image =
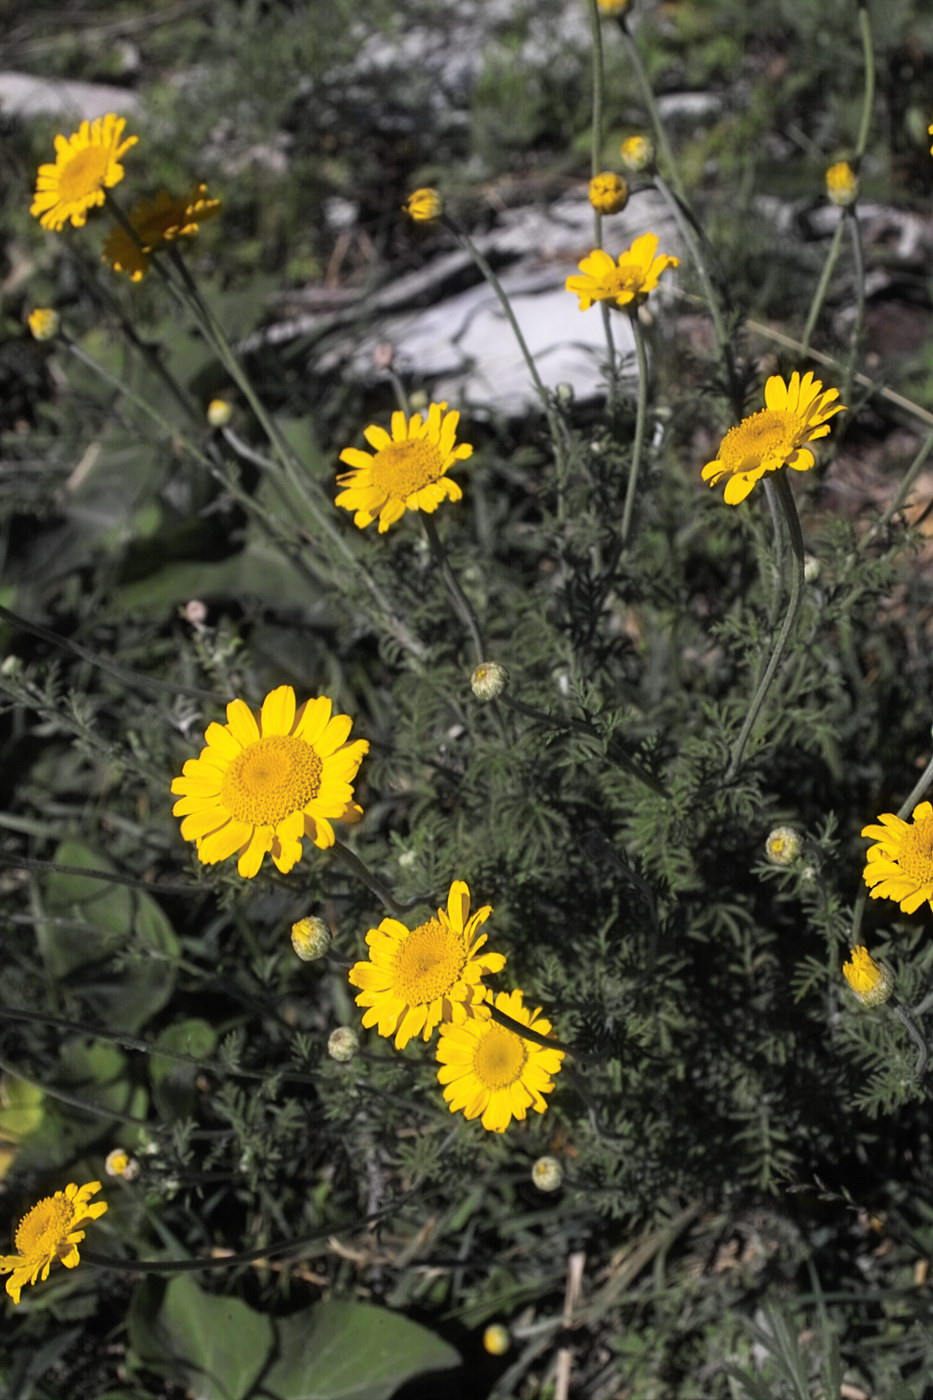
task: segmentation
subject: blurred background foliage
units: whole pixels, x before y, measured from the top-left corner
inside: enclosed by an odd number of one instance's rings
[[[921,506],[867,535],[920,446],[918,423],[876,397],[859,403],[801,496],[812,578],[796,644],[762,743],[730,787],[720,779],[778,603],[765,510],[730,511],[696,480],[723,420],[709,348],[691,311],[655,326],[658,421],[634,550],[607,596],[591,562],[610,546],[630,452],[631,408],[566,407],[575,445],[566,501],[557,501],[542,421],[489,417],[463,425],[477,449],[461,506],[438,518],[452,560],[521,699],[555,717],[545,726],[508,716],[508,743],[468,690],[469,657],[416,528],[349,540],[359,566],[327,589],[296,542],[313,532],[301,497],[287,511],[260,465],[230,467],[230,490],[185,450],[186,422],[153,364],[127,345],[127,330],[154,348],[198,409],[230,387],[200,337],[164,300],[155,277],[131,288],[97,267],[98,230],[43,236],[27,212],[34,174],[59,123],[0,112],[2,591],[3,762],[0,771],[5,967],[0,1043],[0,1157],[6,1237],[31,1201],[73,1179],[96,1179],[115,1144],[139,1157],[136,1182],[110,1180],[93,1247],[128,1261],[128,1271],[60,1271],[6,1315],[0,1388],[14,1400],[201,1396],[226,1400],[556,1394],[562,1348],[572,1354],[574,1393],[594,1400],[833,1395],[922,1400],[933,1355],[927,1282],[933,1179],[927,1088],[913,1077],[914,1047],[890,1017],[856,1012],[839,979],[863,857],[860,826],[901,803],[930,751],[930,552]],[[388,387],[317,367],[328,326],[275,342],[254,333],[425,265],[448,245],[403,223],[398,206],[413,184],[441,182],[471,227],[578,186],[588,169],[588,26],[570,0],[419,0],[133,3],[58,5],[7,3],[3,68],[128,88],[139,96],[133,191],[206,180],[225,208],[191,248],[189,263],[307,472],[308,492],[331,492],[338,451],[392,406]],[[287,878],[199,867],[170,814],[169,782],[233,694],[251,701],[280,683],[331,695],[373,745],[357,789],[366,813],[353,847],[404,898],[440,903],[455,876],[495,907],[495,939],[518,982],[582,1054],[564,1068],[547,1114],[496,1139],[446,1112],[428,1053],[370,1038],[349,1066],[325,1054],[335,1024],[359,1025],[343,970],[383,911],[344,868],[313,853]],[[642,5],[637,37],[737,309],[798,335],[826,249],[814,224],[825,165],[844,153],[858,122],[862,57],[850,0]],[[929,220],[932,16],[915,0],[877,6],[878,93],[863,186],[867,200]],[[895,967],[905,1002],[924,995],[933,961],[925,920],[879,902],[867,911],[864,936]],[[24,335],[25,313],[54,303],[80,346],[158,411],[160,428],[78,362]],[[930,267],[889,258],[882,242],[871,254],[886,283],[869,310],[868,355],[882,314],[930,313]],[[894,335],[872,372],[930,410],[933,340]],[[314,1233],[320,1246],[205,1273],[134,1277],[131,1260],[239,1253]],[[607,34],[607,159],[644,118],[623,53]],[[312,911],[335,927],[335,958],[305,966],[291,954],[288,924]],[[416,660],[373,616],[358,573],[367,566],[424,648]],[[804,834],[803,856],[785,870],[763,861],[764,838],[779,821]],[[839,276],[817,342],[833,352],[854,289]],[[530,1166],[545,1151],[561,1161],[565,1182],[553,1196],[532,1186]],[[512,1328],[510,1353],[487,1355],[482,1329],[501,1319]],[[743,337],[750,384],[780,365]],[[241,407],[233,425],[255,452],[264,442]]]

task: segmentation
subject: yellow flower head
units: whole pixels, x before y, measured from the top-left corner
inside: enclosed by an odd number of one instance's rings
[[[209,426],[216,428],[224,427],[231,421],[233,414],[233,406],[228,400],[221,398],[214,398],[208,404],[206,411],[206,416]]]
[[[863,877],[870,890],[870,898],[889,898],[896,901],[904,913],[912,914],[926,901],[933,909],[933,806],[925,800],[914,808],[909,823],[890,813],[881,814],[878,820],[883,825],[868,825],[860,831],[863,837],[874,838],[876,843],[867,850]]]
[[[338,485],[345,488],[336,496],[336,504],[343,509],[354,511],[354,523],[362,530],[378,517],[378,532],[383,533],[409,510],[433,513],[444,499],[459,501],[462,497],[461,487],[445,475],[449,468],[473,455],[473,447],[467,443],[455,444],[460,412],[447,410],[446,402],[430,404],[426,418],[419,413],[408,416],[399,410],[392,414],[391,435],[381,427],[370,425],[364,429],[364,437],[374,450],[372,454],[350,446],[340,453],[340,460],[353,469],[337,476]]]
[[[780,866],[789,866],[795,861],[801,850],[802,844],[800,834],[792,828],[785,826],[780,826],[772,829],[765,842],[765,852],[768,859],[771,863]]]
[[[511,1344],[511,1335],[507,1327],[500,1323],[487,1325],[483,1334],[483,1345],[486,1352],[491,1355],[496,1356],[504,1355],[509,1349]]]
[[[631,246],[620,254],[617,261],[602,249],[596,249],[579,262],[581,275],[574,275],[566,278],[566,289],[578,294],[580,310],[586,310],[597,301],[608,301],[628,310],[634,310],[658,284],[659,277],[669,268],[679,266],[679,259],[669,255],[657,255],[658,235],[647,233],[634,240]]]
[[[323,850],[335,844],[332,821],[357,822],[363,811],[353,800],[353,780],[369,744],[367,740],[347,741],[353,722],[347,714],[332,715],[332,700],[322,695],[297,707],[293,687],[284,684],[266,695],[260,710],[253,712],[241,698],[227,704],[227,724],[211,723],[204,734],[206,745],[197,758],[185,761],[181,777],[174,778],[170,790],[181,797],[172,810],[181,820],[181,836],[196,843],[198,858],[207,865],[238,855],[238,873],[245,878],[256,876],[267,852],[280,872],[287,873],[300,860],[304,836]]]
[[[60,326],[59,314],[54,309],[46,308],[36,308],[28,315],[27,322],[32,336],[38,341],[43,341],[54,338],[58,333]]]
[[[827,194],[831,202],[840,207],[851,205],[857,197],[858,191],[858,179],[850,164],[846,161],[840,161],[830,166],[825,173],[825,179]]]
[[[780,376],[769,377],[765,387],[765,408],[745,418],[725,435],[720,444],[717,458],[704,466],[701,476],[711,487],[725,477],[724,500],[733,506],[744,500],[758,480],[767,472],[789,467],[797,471],[808,471],[814,464],[814,455],[804,445],[830,433],[828,420],[846,406],[833,402],[840,396],[836,388],[825,390],[809,371],[802,377],[795,371],[787,384]]]
[[[655,148],[651,140],[643,135],[634,135],[623,140],[620,145],[620,156],[625,167],[634,173],[642,172],[653,166],[655,159]]]
[[[81,1261],[77,1245],[86,1237],[84,1227],[104,1214],[109,1207],[104,1200],[89,1206],[89,1199],[101,1189],[101,1182],[95,1181],[79,1187],[73,1183],[53,1196],[41,1199],[20,1221],[15,1234],[15,1254],[0,1257],[0,1274],[10,1274],[4,1287],[15,1304],[19,1304],[22,1287],[47,1279],[52,1263],[57,1261],[72,1270]]]
[[[296,955],[303,961],[314,961],[324,957],[332,945],[332,934],[326,923],[318,917],[308,916],[292,924],[291,929],[291,942]]]
[[[197,233],[201,222],[214,217],[221,207],[221,200],[208,196],[206,183],[195,184],[184,196],[174,196],[165,190],[160,190],[152,201],[142,200],[134,206],[127,218],[137,237],[121,225],[115,225],[104,243],[102,257],[115,271],[125,273],[134,282],[140,282],[150,268],[150,255],[163,249],[170,243],[182,237],[190,237]]]
[[[395,1036],[396,1048],[401,1049],[419,1033],[426,1042],[442,1020],[459,1025],[471,1016],[489,1016],[483,1004],[488,994],[481,980],[485,974],[501,972],[506,960],[502,953],[479,953],[488,936],[477,932],[492,912],[491,906],[483,906],[470,916],[470,892],[464,881],[454,881],[450,887],[446,909],[438,908],[437,915],[411,930],[394,918],[386,918],[366,935],[371,960],[357,963],[349,970],[349,983],[362,989],[355,1002],[366,1009],[362,1019],[365,1027],[377,1026],[380,1036]]]
[[[616,172],[602,172],[590,178],[588,186],[588,198],[593,208],[602,215],[611,215],[622,210],[628,202],[629,190],[625,181]]]
[[[443,201],[438,191],[431,187],[422,187],[412,192],[402,207],[403,211],[416,222],[428,222],[436,219],[443,213]]]
[[[597,0],[598,5],[601,12],[606,15],[621,15],[631,7],[632,0]]]
[[[523,1121],[530,1107],[541,1114],[548,1108],[544,1095],[553,1090],[553,1078],[560,1070],[565,1052],[540,1046],[495,1021],[489,1019],[442,1025],[437,1046],[438,1076],[451,1112],[462,1112],[470,1120],[481,1116],[482,1126],[489,1131],[504,1132],[513,1117]],[[521,990],[496,995],[495,1008],[545,1037],[551,1030],[551,1023],[541,1016],[540,1008],[525,1009]]]
[[[893,976],[889,969],[875,961],[864,946],[856,946],[850,950],[850,960],[844,963],[842,971],[850,987],[860,1002],[867,1006],[875,1006],[886,1002],[892,994],[894,981]]]
[[[104,203],[106,189],[116,186],[124,177],[124,169],[120,162],[123,156],[139,139],[134,135],[122,139],[126,121],[112,113],[91,122],[84,120],[78,130],[67,137],[59,134],[55,137],[56,162],[41,165],[38,170],[35,196],[29,212],[46,228],[58,232],[69,220],[75,228],[84,226],[89,210]]]

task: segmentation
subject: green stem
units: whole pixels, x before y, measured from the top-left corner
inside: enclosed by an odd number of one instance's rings
[[[799,614],[803,594],[804,562],[803,538],[798,515],[786,474],[787,469],[783,468],[775,473],[775,483],[778,499],[782,507],[790,541],[793,564],[791,579],[791,594],[787,612],[767,665],[748,710],[726,771],[725,780],[729,783],[735,776],[743,759],[744,751],[776,674]]]
[[[839,254],[843,232],[843,219],[840,217],[811,303],[800,347],[801,354],[805,357],[809,352],[810,343],[829,287],[830,282]]]
[[[486,650],[479,624],[472,606],[463,591],[454,573],[434,522],[430,515],[420,511],[420,516],[431,551],[442,576],[455,612],[470,635],[477,666],[486,660]]]
[[[491,1001],[487,1004],[492,1020],[529,1041],[545,1048],[559,1050],[581,1060],[588,1060],[590,1057],[584,1055],[569,1044],[554,1037],[543,1035],[498,1009]]]
[[[897,814],[902,821],[911,814],[914,807],[924,795],[933,780],[933,758],[932,758],[911,792],[902,805]]]
[[[592,53],[592,102],[590,170],[593,177],[600,173],[603,140],[605,79],[602,28],[596,0],[589,0],[588,7],[591,31]],[[618,388],[618,368],[609,305],[601,301],[600,306],[608,355],[608,406],[611,412],[615,405]],[[601,213],[594,207],[594,247],[600,250],[603,246]]]
[[[654,133],[658,150],[662,155],[669,172],[671,183],[678,197],[686,207],[689,203],[685,189],[649,78],[636,43],[628,27],[626,15],[619,16],[619,26]]]
[[[868,0],[858,0],[860,37],[862,42],[864,61],[864,89],[862,110],[855,151],[855,160],[860,161],[866,151],[871,122],[874,98],[876,69],[873,39],[869,11]]]
[[[386,884],[369,869],[360,858],[337,838],[330,849],[395,916],[402,916],[411,909],[430,902],[420,897],[406,904],[399,902]]]
[[[644,336],[636,309],[629,318],[632,327],[638,366],[638,377],[636,415],[631,461],[620,530],[620,543],[623,551],[627,544],[631,525],[646,428],[649,369]]]
[[[505,705],[516,712],[556,729],[569,729],[582,734],[598,743],[604,742],[594,723],[565,717],[556,717],[529,705],[504,692],[500,698]],[[615,736],[607,743],[607,755],[629,773],[664,798],[669,795],[664,785],[639,763],[627,754],[618,750]]]
[[[919,1080],[923,1077],[929,1057],[929,1050],[926,1042],[908,1010],[902,1005],[890,1002],[890,1009],[907,1031],[917,1051],[917,1058],[914,1068],[915,1078]]]
[[[864,320],[866,300],[865,289],[865,262],[860,223],[854,205],[845,208],[843,222],[848,224],[851,232],[853,259],[855,270],[856,298],[856,313],[852,328],[850,347],[843,384],[842,401],[846,404],[850,404],[856,364]]]
[[[901,507],[916,477],[933,451],[933,433],[930,433],[924,441],[904,477],[896,495],[877,522],[870,529],[864,539],[864,545],[870,544],[885,527],[893,516]]]

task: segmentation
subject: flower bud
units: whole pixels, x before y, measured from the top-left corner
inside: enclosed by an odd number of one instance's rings
[[[133,1181],[138,1177],[140,1169],[137,1160],[121,1148],[115,1148],[109,1152],[105,1160],[105,1172],[110,1176],[119,1177],[127,1181]]]
[[[629,192],[627,183],[616,172],[601,172],[590,179],[588,187],[588,198],[593,208],[602,215],[611,215],[622,210],[628,202]]]
[[[318,917],[306,917],[291,925],[291,940],[294,951],[302,961],[312,961],[320,959],[328,952],[332,942],[332,935],[326,923]]]
[[[620,156],[623,164],[631,173],[640,173],[650,169],[654,166],[656,153],[653,142],[643,135],[633,135],[623,140],[620,146]]]
[[[872,1007],[882,1004],[890,998],[894,985],[894,977],[890,969],[875,961],[864,946],[859,945],[850,950],[850,960],[843,964],[842,971],[851,989],[860,1002],[865,1006]]]
[[[411,192],[402,208],[414,222],[428,222],[438,218],[443,211],[443,204],[440,194],[434,187],[423,187]]]
[[[208,606],[201,600],[196,598],[188,601],[185,605],[183,611],[185,619],[190,625],[197,629],[204,628],[208,615]]]
[[[216,398],[211,400],[207,407],[206,414],[208,424],[214,428],[219,428],[227,425],[231,420],[233,413],[233,408],[229,401],[221,398]]]
[[[538,1190],[545,1192],[554,1192],[561,1186],[563,1178],[563,1169],[558,1160],[552,1156],[542,1156],[535,1161],[531,1170],[532,1182]]]
[[[842,207],[851,206],[855,201],[858,194],[858,179],[850,164],[846,161],[841,161],[830,166],[825,173],[826,190],[828,197],[833,204]]]
[[[476,698],[483,702],[487,702],[497,698],[501,695],[507,686],[509,677],[507,669],[503,666],[494,662],[483,662],[474,669],[471,676],[471,688]]]
[[[600,11],[604,14],[609,15],[620,15],[626,11],[631,6],[631,0],[597,0]]]
[[[329,1036],[327,1045],[328,1053],[332,1059],[343,1064],[353,1059],[359,1048],[359,1039],[357,1033],[350,1027],[337,1027]]]
[[[780,826],[773,829],[768,836],[765,843],[765,852],[768,860],[773,864],[781,866],[790,866],[800,853],[802,843],[800,834],[792,828],[785,826]]]
[[[499,1356],[504,1354],[508,1351],[511,1344],[511,1338],[508,1328],[500,1323],[487,1325],[483,1335],[483,1346],[487,1353],[494,1356]]]
[[[56,310],[49,308],[35,308],[28,316],[27,323],[32,336],[38,341],[45,341],[53,338],[58,334],[60,327],[60,319]]]

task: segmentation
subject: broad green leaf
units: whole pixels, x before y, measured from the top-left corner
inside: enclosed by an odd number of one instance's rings
[[[198,1071],[195,1066],[154,1054],[149,1060],[149,1073],[153,1084],[155,1101],[162,1115],[167,1118],[187,1117],[193,1110],[195,1095],[195,1079]],[[168,1027],[157,1038],[155,1045],[203,1060],[209,1057],[215,1048],[217,1036],[212,1027],[204,1020],[192,1018]]]
[[[274,1339],[272,1321],[234,1297],[210,1295],[202,1290],[188,1274],[177,1275],[168,1285],[158,1303],[159,1286],[148,1282],[136,1292],[127,1317],[131,1348],[146,1365],[177,1380],[187,1388],[193,1400],[247,1400],[255,1394],[256,1383],[266,1364]]]
[[[436,1371],[449,1370],[461,1364],[459,1353],[430,1330],[397,1313],[365,1303],[326,1300],[277,1323],[278,1357],[264,1377],[259,1394],[266,1400],[387,1400],[409,1378]]]
[[[44,884],[45,910],[49,917],[37,921],[37,940],[49,973],[74,985],[94,1006],[105,1024],[134,1032],[168,1002],[174,984],[178,942],[159,904],[147,893],[101,879],[55,871]],[[57,863],[108,872],[114,868],[105,855],[76,841],[65,841],[54,854]],[[112,964],[116,954],[123,960],[119,966]]]

